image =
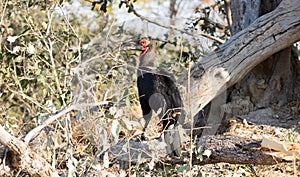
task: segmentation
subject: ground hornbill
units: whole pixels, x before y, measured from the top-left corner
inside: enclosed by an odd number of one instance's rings
[[[160,119],[163,125],[164,137],[165,142],[168,146],[167,149],[169,154],[180,155],[180,145],[181,147],[180,137],[178,131],[174,131],[170,133],[177,128],[177,121],[183,116],[182,111],[182,102],[179,91],[172,79],[171,75],[165,71],[162,70],[157,67],[157,63],[154,51],[154,46],[149,40],[145,39],[141,39],[137,42],[125,43],[126,49],[139,50],[141,51],[139,58],[139,64],[137,74],[137,82],[139,99],[145,121],[146,122],[144,128],[146,128],[149,123],[152,116],[152,112],[154,111]]]

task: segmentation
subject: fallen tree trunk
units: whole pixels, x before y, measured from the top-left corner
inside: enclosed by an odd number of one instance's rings
[[[218,50],[208,55],[192,67],[189,73],[185,75],[181,78],[180,82],[186,89],[184,104],[185,108],[192,118],[207,104],[216,96],[228,88],[242,79],[250,70],[273,54],[287,47],[300,40],[300,1],[284,0],[275,10],[259,18],[247,28],[233,36],[232,38],[225,43],[219,46]]]
[[[282,158],[273,156],[261,150],[261,141],[230,135],[219,135],[215,136],[206,136],[198,139],[194,149],[193,156],[193,165],[200,165],[223,162],[235,164],[246,164],[267,165],[271,165],[288,161]],[[110,156],[117,159],[120,162],[125,162],[130,163],[137,164],[145,162],[152,160],[157,161],[158,159],[161,160],[165,157],[166,152],[163,148],[162,142],[158,142],[157,139],[149,142],[145,143],[130,141],[132,142],[123,142],[115,146],[110,149]],[[164,162],[172,164],[184,164],[188,163],[190,153],[186,152],[177,158],[165,159]],[[208,156],[204,155],[204,150],[206,150],[212,155]]]

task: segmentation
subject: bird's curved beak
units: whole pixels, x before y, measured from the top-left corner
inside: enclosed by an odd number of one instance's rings
[[[143,50],[142,46],[137,42],[133,41],[132,42],[128,42],[122,43],[121,47],[120,45],[120,50],[122,51],[133,50],[137,50],[141,51]]]

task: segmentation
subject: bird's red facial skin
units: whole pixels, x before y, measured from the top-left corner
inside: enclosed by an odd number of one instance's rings
[[[148,46],[150,43],[151,42],[145,39],[141,39],[140,41],[139,39],[139,43],[142,47],[142,51],[140,55],[140,56],[146,53],[149,48]]]

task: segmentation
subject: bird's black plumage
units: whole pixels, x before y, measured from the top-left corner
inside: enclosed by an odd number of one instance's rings
[[[130,49],[140,50],[142,51],[139,57],[139,64],[137,74],[138,75],[137,82],[138,91],[139,99],[145,121],[146,122],[144,130],[148,125],[152,116],[153,110],[161,120],[164,130],[168,129],[170,125],[174,125],[173,131],[175,129],[178,121],[183,116],[182,111],[183,106],[179,91],[175,83],[173,78],[170,74],[163,70],[157,69],[156,58],[154,51],[154,46],[149,41],[145,39],[140,39],[135,48]],[[167,149],[169,153],[175,152],[176,156],[180,154],[180,146],[181,142],[178,130],[173,135],[167,131],[165,133],[165,140],[168,146]]]
[[[154,48],[153,44],[149,41],[145,39],[141,39],[138,44],[142,47],[142,51],[139,58],[138,76],[137,83],[140,102],[143,113],[144,118],[146,121],[145,129],[146,128],[151,118],[152,114],[152,110],[156,113],[161,120],[163,124],[163,129],[167,129],[171,124],[175,125],[180,116],[181,116],[182,102],[179,91],[173,80],[174,80],[172,76],[164,70],[158,69],[156,61],[156,56],[154,52]]]
[[[168,129],[169,125],[176,124],[178,119],[181,115],[182,103],[179,91],[170,76],[160,73],[143,73],[138,76],[137,82],[139,97],[140,102],[143,113],[144,118],[146,121],[146,128],[152,116],[152,109],[156,113],[161,120],[163,125],[163,129]]]

